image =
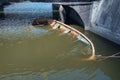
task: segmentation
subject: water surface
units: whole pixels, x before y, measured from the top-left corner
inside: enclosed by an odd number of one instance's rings
[[[120,73],[119,70],[120,65],[119,63],[120,59],[109,59],[102,61],[85,61],[81,60],[84,54],[85,57],[88,51],[86,51],[90,48],[88,46],[67,34],[63,34],[60,30],[55,31],[50,28],[45,26],[41,27],[33,27],[29,21],[23,20],[3,20],[1,21],[0,22],[0,80],[119,80]],[[77,28],[91,39],[95,45],[96,50],[96,54],[109,55],[116,52],[120,51],[120,46],[117,45],[88,31],[85,31],[79,27],[73,26],[73,27]]]

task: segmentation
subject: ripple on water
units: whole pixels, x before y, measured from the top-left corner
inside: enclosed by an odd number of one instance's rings
[[[41,28],[35,28],[28,23],[23,24],[25,25],[21,24],[25,21],[21,21],[21,22],[17,20],[18,21],[11,21],[7,20],[8,23],[6,24],[5,25],[6,21],[3,21],[0,25],[0,38],[4,38],[8,40],[15,38],[14,39],[21,38],[25,39],[24,38],[36,37],[40,37],[40,36],[45,34],[48,33],[48,30],[45,30]],[[20,25],[15,25],[18,24]]]
[[[80,68],[82,69],[74,70],[70,70],[66,69],[68,70],[59,71],[55,71],[41,72],[36,72],[28,71],[21,73],[14,73],[5,75],[1,75],[0,78],[0,80],[111,80],[111,78],[106,75],[99,69],[97,69],[90,73],[87,73],[88,68]]]

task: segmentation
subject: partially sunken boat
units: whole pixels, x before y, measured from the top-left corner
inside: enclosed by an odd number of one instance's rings
[[[94,60],[95,58],[95,49],[93,44],[91,40],[88,38],[82,33],[76,29],[59,21],[50,19],[43,18],[45,19],[35,19],[32,24],[33,26],[36,25],[43,26],[44,25],[48,25],[53,29],[55,30],[60,29],[62,32],[67,34],[68,33],[72,35],[70,36],[74,36],[72,37],[76,38],[81,41],[87,45],[91,47],[91,56],[85,60]]]

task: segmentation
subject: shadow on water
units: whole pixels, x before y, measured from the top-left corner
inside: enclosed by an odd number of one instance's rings
[[[65,16],[66,20],[65,19],[66,22],[64,23],[68,24],[72,24],[81,25],[79,26],[84,27],[85,26],[83,21],[78,13],[72,8],[68,6],[64,5],[63,6],[66,12]]]
[[[0,19],[5,19],[4,8],[6,6],[10,5],[10,3],[8,2],[4,2],[6,3],[0,3]]]

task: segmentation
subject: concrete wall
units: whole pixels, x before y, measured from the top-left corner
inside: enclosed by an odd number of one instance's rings
[[[90,25],[90,10],[92,5],[90,4],[88,5],[81,5],[75,6],[71,6],[75,11],[76,9],[77,14],[78,13],[82,20],[83,21],[85,30],[88,30]],[[73,16],[74,18],[74,15]]]
[[[101,36],[114,42],[118,44],[120,44],[120,0],[101,0],[99,1],[95,1],[90,5],[86,5],[88,4],[83,5],[69,6],[72,8],[78,13],[82,20],[84,24],[85,29],[88,30],[89,30]],[[74,17],[74,15],[72,16],[71,14],[71,17]]]
[[[88,17],[87,20],[85,14],[89,16],[89,12],[87,10],[87,14],[86,12],[87,6],[86,8],[84,7],[84,8],[83,7],[83,6],[68,6],[64,5],[63,7],[65,11],[65,15],[63,16],[65,19],[65,23],[68,24],[74,24],[78,25],[82,27],[87,26],[86,22],[87,24],[88,21]],[[83,12],[84,10],[85,10],[85,12]],[[82,7],[83,9],[82,11],[82,9]],[[80,10],[81,12],[79,12]],[[84,23],[85,23],[85,24],[84,25]]]
[[[120,0],[102,0],[99,2],[94,2],[93,7],[90,9],[92,9],[91,14],[91,24],[90,31],[91,31],[101,36],[106,38],[119,44],[120,44]]]

